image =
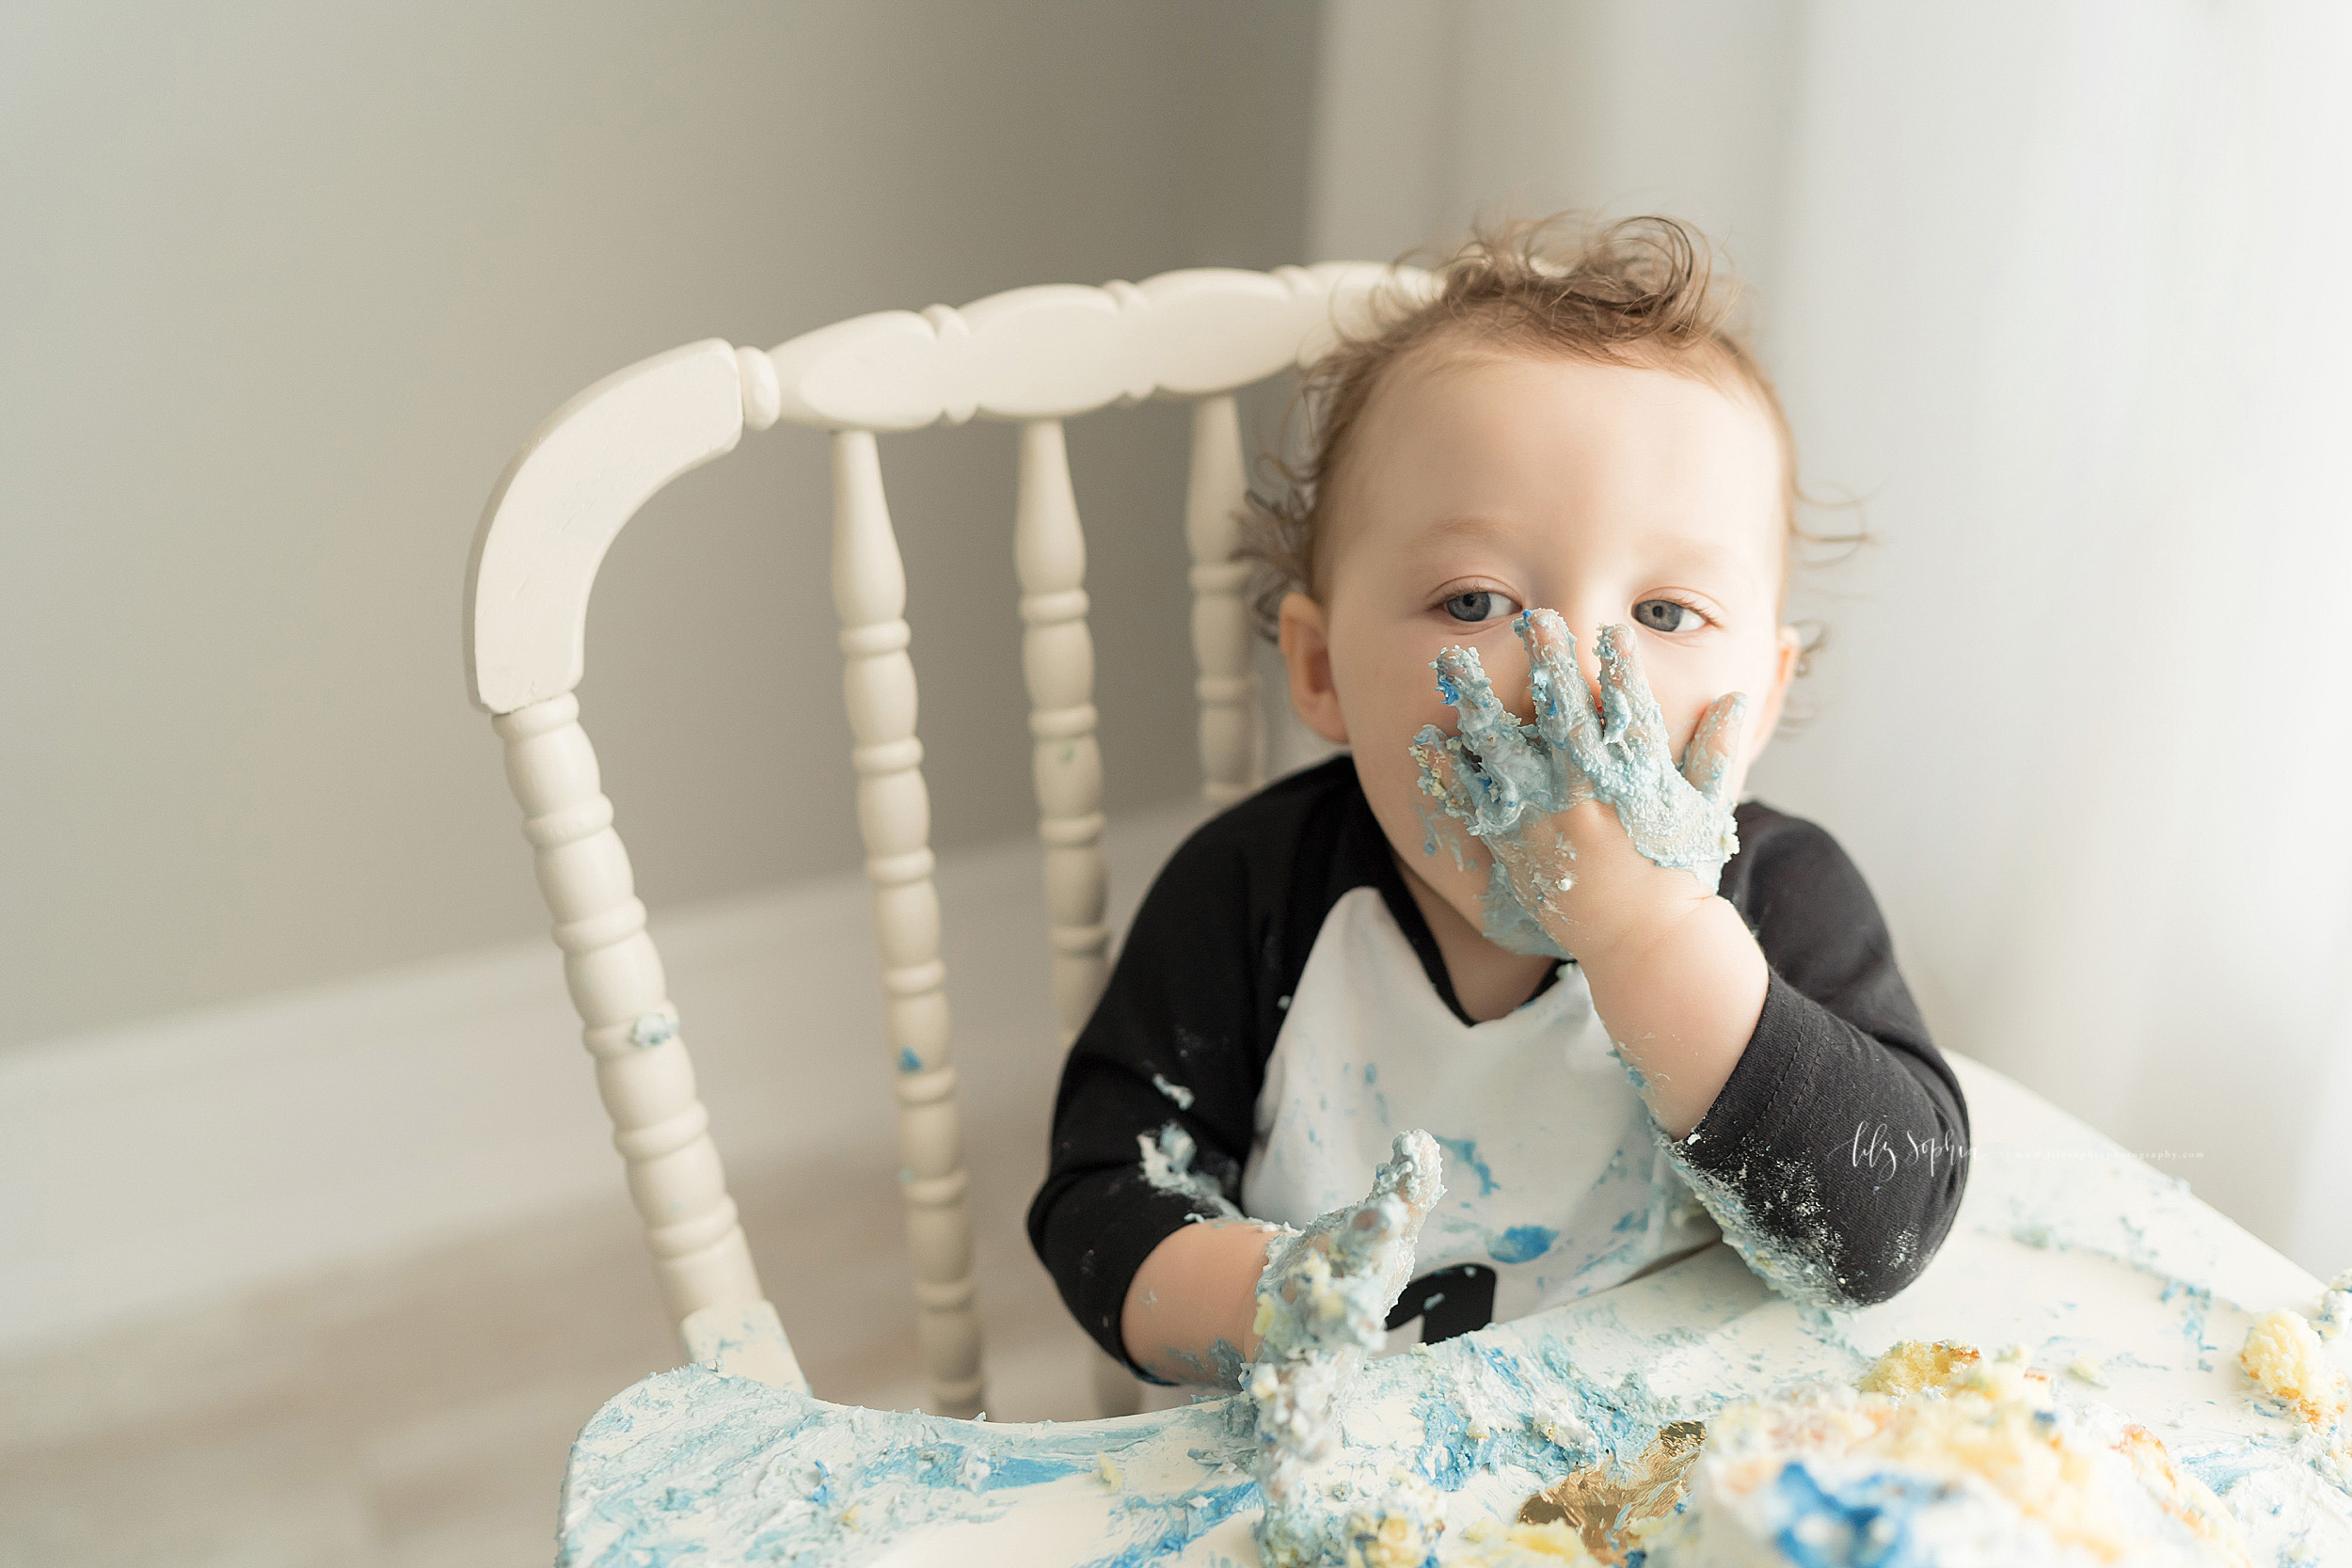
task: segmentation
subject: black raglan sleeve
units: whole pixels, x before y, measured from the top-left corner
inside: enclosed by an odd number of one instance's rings
[[[1265,808],[1246,806],[1207,825],[1174,854],[1143,900],[1095,1011],[1067,1057],[1056,1104],[1047,1176],[1028,1212],[1029,1238],[1073,1315],[1107,1352],[1138,1371],[1120,1338],[1120,1319],[1129,1286],[1145,1258],[1166,1237],[1188,1222],[1235,1212],[1263,1067],[1279,1020],[1265,972],[1279,944],[1272,927],[1276,906],[1263,893],[1281,863],[1263,840]],[[1146,1147],[1171,1168],[1147,1173]]]
[[[1751,803],[1739,811],[1740,851],[1727,867],[1722,891],[1749,922],[1772,971],[1758,1024],[1731,1077],[1692,1133],[1668,1148],[1732,1243],[1759,1274],[1787,1293],[1822,1305],[1851,1307],[1886,1300],[1915,1279],[1948,1233],[1967,1178],[1969,1122],[1958,1083],[1935,1047],[1897,966],[1885,923],[1859,871],[1827,832],[1807,822]]]

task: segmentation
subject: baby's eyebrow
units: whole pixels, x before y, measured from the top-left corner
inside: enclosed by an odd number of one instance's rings
[[[1720,572],[1755,578],[1756,563],[1744,552],[1715,539],[1693,535],[1676,533],[1661,536],[1660,543],[1665,547],[1660,558],[1677,569],[1685,567],[1707,572]]]
[[[1481,515],[1445,515],[1422,526],[1409,538],[1408,548],[1429,550],[1462,543],[1516,543],[1515,531],[1496,519]]]
[[[1702,576],[1730,575],[1754,583],[1765,575],[1749,553],[1708,535],[1661,531],[1650,540],[1659,570],[1673,574],[1687,572]],[[1520,545],[1524,540],[1519,531],[1493,517],[1479,514],[1454,514],[1438,516],[1418,529],[1406,547],[1415,552],[1429,552],[1462,544]]]

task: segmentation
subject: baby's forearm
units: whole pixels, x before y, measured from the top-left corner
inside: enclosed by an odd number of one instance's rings
[[[1605,946],[1592,946],[1578,955],[1597,1014],[1624,1058],[1640,1074],[1641,1089],[1653,1115],[1670,1136],[1680,1139],[1696,1126],[1725,1085],[1756,1029],[1766,1001],[1771,970],[1738,910],[1722,897],[1707,896],[1663,909],[1655,922],[1635,922]]]
[[[1257,1349],[1255,1289],[1266,1264],[1268,1241],[1283,1232],[1253,1222],[1209,1222],[1183,1226],[1165,1239],[1145,1259],[1127,1292],[1121,1314],[1121,1337],[1130,1356],[1149,1371],[1172,1383],[1232,1386]]]

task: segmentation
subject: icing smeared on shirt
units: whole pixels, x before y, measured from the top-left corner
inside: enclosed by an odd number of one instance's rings
[[[1171,1120],[1163,1126],[1156,1138],[1142,1133],[1137,1136],[1142,1172],[1147,1182],[1159,1190],[1180,1196],[1223,1218],[1241,1218],[1241,1212],[1217,1182],[1193,1167],[1199,1152],[1196,1139],[1179,1124]]]

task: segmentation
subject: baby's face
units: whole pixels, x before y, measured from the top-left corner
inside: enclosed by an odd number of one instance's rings
[[[1734,775],[1742,774],[1776,721],[1795,658],[1796,638],[1778,624],[1784,546],[1780,452],[1769,417],[1741,396],[1667,372],[1586,363],[1438,354],[1393,367],[1364,410],[1327,507],[1317,600],[1295,594],[1284,606],[1283,646],[1295,705],[1318,734],[1351,746],[1371,805],[1403,861],[1475,926],[1487,875],[1481,847],[1466,868],[1443,851],[1429,856],[1411,739],[1425,723],[1454,733],[1454,714],[1438,697],[1430,660],[1451,644],[1475,649],[1500,697],[1524,721],[1532,720],[1526,656],[1510,622],[1523,608],[1555,609],[1574,632],[1588,680],[1596,633],[1612,623],[1633,626],[1641,660],[1680,753],[1708,704],[1730,690],[1748,693],[1754,713]]]

